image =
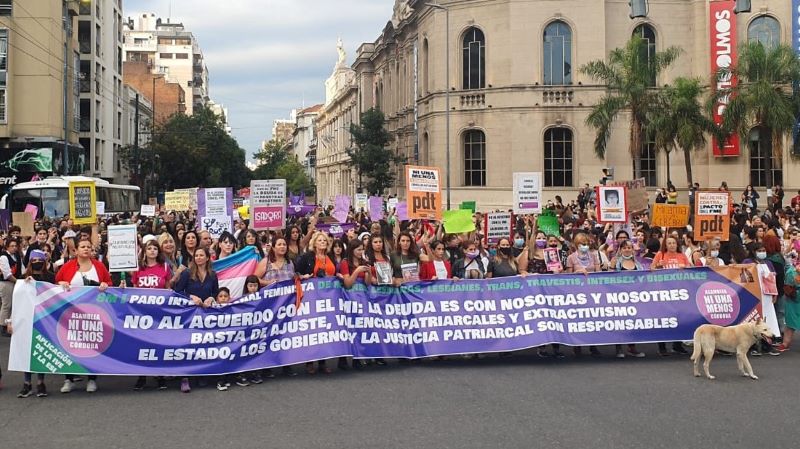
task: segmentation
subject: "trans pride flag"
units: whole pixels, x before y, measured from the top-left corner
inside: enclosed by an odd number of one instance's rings
[[[212,266],[217,275],[220,287],[227,287],[230,291],[231,299],[236,299],[242,296],[244,289],[246,277],[254,273],[261,258],[254,246],[246,246],[245,248],[223,259],[214,261]]]

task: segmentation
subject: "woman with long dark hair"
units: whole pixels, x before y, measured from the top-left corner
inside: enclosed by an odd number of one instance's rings
[[[188,268],[193,259],[195,252],[199,245],[199,240],[198,235],[194,230],[189,230],[183,235],[183,239],[181,241],[181,249],[178,262]]]

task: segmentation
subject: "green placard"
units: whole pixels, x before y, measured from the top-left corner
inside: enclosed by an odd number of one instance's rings
[[[473,213],[477,212],[476,211],[476,201],[465,201],[460,204],[460,209],[463,210],[469,210]]]

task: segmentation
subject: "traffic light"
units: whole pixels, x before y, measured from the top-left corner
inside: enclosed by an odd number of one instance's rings
[[[638,18],[646,18],[648,14],[649,10],[648,0],[629,0],[630,11],[630,15],[629,15],[631,19]]]
[[[751,0],[736,0],[736,3],[734,9],[734,13],[736,14],[743,13],[747,13],[751,12]]]

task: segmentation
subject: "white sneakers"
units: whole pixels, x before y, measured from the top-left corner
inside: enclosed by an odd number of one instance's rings
[[[73,382],[69,380],[65,380],[60,392],[64,394],[72,392],[73,387]],[[86,392],[89,393],[93,393],[97,391],[97,386],[96,381],[92,380],[87,381]]]

